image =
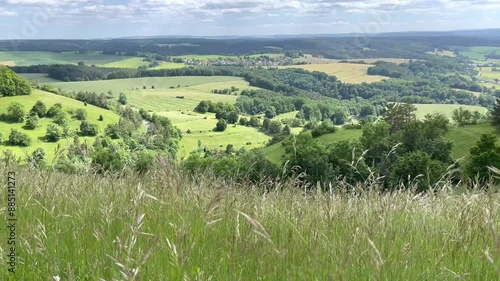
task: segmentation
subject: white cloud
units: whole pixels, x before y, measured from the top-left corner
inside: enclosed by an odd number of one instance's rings
[[[17,14],[17,12],[7,10],[1,7],[0,8],[0,16],[16,16]]]

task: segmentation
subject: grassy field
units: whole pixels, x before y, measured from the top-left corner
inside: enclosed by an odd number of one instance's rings
[[[43,280],[77,280],[81,279],[96,280],[458,280],[498,280],[500,263],[500,238],[499,234],[500,198],[498,193],[473,191],[458,196],[448,191],[425,194],[406,192],[385,193],[357,190],[355,195],[343,192],[315,193],[304,194],[303,189],[292,180],[275,184],[279,190],[263,194],[252,185],[220,180],[208,174],[196,175],[193,182],[181,169],[164,164],[153,173],[142,176],[131,173],[120,176],[86,174],[75,176],[8,166],[1,161],[0,174],[15,171],[17,210],[16,254],[19,259],[14,275],[7,271],[7,248],[2,248],[0,280]],[[7,190],[5,182],[0,197],[7,198]],[[0,223],[8,225],[3,215]]]
[[[145,86],[150,90],[153,85],[157,89],[168,89],[171,87],[188,87],[202,84],[224,82],[230,87],[231,83],[238,83],[244,80],[241,78],[226,76],[181,76],[179,77],[150,77],[125,79],[105,80],[95,81],[73,82],[62,82],[50,84],[57,88],[59,87],[64,90],[71,91],[93,91],[98,93],[111,91],[116,92],[121,92],[136,91],[136,88],[141,89]]]
[[[448,138],[454,142],[454,146],[452,152],[453,158],[458,159],[468,155],[470,148],[476,145],[477,141],[479,141],[482,134],[494,134],[498,135],[498,131],[487,122],[479,124],[461,127],[455,127],[450,129],[446,136]]]
[[[0,113],[6,113],[7,109],[11,102],[16,101],[21,103],[25,106],[25,110],[29,111],[36,102],[40,100],[46,105],[47,109],[55,103],[61,103],[65,111],[71,110],[73,111],[77,109],[82,108],[87,111],[87,120],[91,123],[97,124],[101,133],[103,132],[105,127],[109,124],[117,123],[120,117],[111,111],[102,109],[91,105],[85,106],[82,102],[53,94],[37,90],[33,90],[32,94],[28,96],[4,97],[0,98]],[[46,118],[41,119],[39,128],[32,130],[23,130],[24,123],[4,123],[0,122],[0,131],[3,135],[7,139],[12,128],[17,129],[23,133],[28,134],[32,140],[32,146],[25,148],[0,145],[0,152],[9,149],[15,152],[17,156],[24,156],[26,153],[31,154],[35,149],[40,148],[45,149],[46,157],[50,162],[54,156],[54,149],[58,146],[54,143],[45,142],[43,138],[45,135],[47,125],[52,122],[52,119]],[[78,130],[81,122],[75,119],[71,119],[70,125],[73,130]],[[68,144],[66,139],[61,139],[58,143],[62,148],[66,148]],[[81,137],[82,142],[87,139],[91,144],[95,138],[85,137]],[[103,123],[98,121],[100,114],[104,119]],[[72,138],[68,141],[72,143]]]
[[[161,78],[145,78],[99,81],[56,83],[50,85],[69,91],[78,91],[82,90],[104,92],[111,90],[115,93],[124,92],[127,96],[128,104],[138,109],[143,108],[167,117],[171,119],[174,125],[180,128],[184,133],[179,154],[181,158],[197,148],[199,139],[208,148],[225,148],[229,144],[233,144],[236,149],[242,147],[251,148],[264,146],[269,137],[255,129],[242,126],[233,127],[229,125],[226,131],[222,133],[212,131],[217,122],[212,114],[200,114],[192,112],[201,100],[210,100],[214,102],[224,102],[235,103],[237,95],[225,95],[213,94],[211,90],[229,88],[233,86],[241,90],[252,88],[243,79],[235,77],[165,77]],[[187,129],[192,131],[191,135],[186,133]],[[151,85],[155,85],[155,89],[151,89]],[[183,95],[183,99],[176,98]],[[142,88],[147,84],[147,89]],[[177,88],[178,84],[182,87]],[[248,141],[252,144],[247,145]]]
[[[175,69],[184,68],[186,65],[182,63],[181,63],[164,62],[159,65],[155,67],[151,68],[152,70],[163,69]]]
[[[30,82],[36,84],[45,84],[60,83],[61,81],[48,77],[46,74],[40,73],[28,73],[24,74],[18,74]]]
[[[197,60],[204,61],[222,59],[237,59],[240,57],[244,57],[245,55],[236,56],[234,55],[185,55],[181,56],[174,56],[174,58],[180,58],[190,60]],[[265,54],[259,54],[249,55],[249,57],[253,58],[257,58],[261,56],[267,56],[271,58],[276,58],[283,57],[283,54],[267,53],[263,53]]]
[[[500,85],[498,85],[487,83],[478,83],[482,86],[484,86],[488,88],[496,89],[500,89]]]
[[[0,61],[0,65],[7,66],[14,66],[17,64],[13,61]]]
[[[293,61],[298,62],[306,62],[312,64],[328,64],[337,63],[341,61],[353,61],[351,62],[363,61],[368,64],[372,64],[378,61],[391,62],[399,64],[402,63],[407,63],[411,60],[410,59],[400,58],[371,58],[349,59],[342,60],[336,59],[330,59],[313,57],[311,54],[306,54],[304,57],[298,58]]]
[[[481,79],[485,79],[490,80],[500,79],[500,71],[494,71],[493,72],[492,67],[482,67],[481,70]]]
[[[451,121],[452,114],[455,109],[462,107],[465,109],[472,111],[478,111],[483,114],[487,112],[486,108],[479,106],[456,105],[446,104],[414,104],[417,108],[417,113],[416,111],[417,118],[421,119],[425,117],[425,115],[429,114],[438,113],[444,113]]]
[[[105,64],[126,59],[131,57],[111,55],[105,55],[97,52],[86,54],[80,54],[72,52],[55,53],[49,52],[27,52],[4,51],[0,53],[0,62],[5,61],[12,62],[16,65],[20,65],[53,64],[76,64],[80,61],[84,61],[88,66],[93,64],[98,65]]]
[[[142,57],[136,57],[132,58],[129,58],[109,63],[101,65],[104,67],[123,68],[137,68],[141,66],[148,66],[150,62],[145,62]]]
[[[327,64],[315,64],[288,66],[283,66],[279,68],[302,68],[311,71],[319,71],[324,72],[330,75],[333,75],[343,82],[350,83],[357,83],[368,82],[366,83],[377,82],[386,79],[388,79],[388,77],[369,75],[367,74],[367,70],[371,65],[364,64],[344,63],[331,63]]]
[[[500,53],[500,47],[484,46],[475,46],[473,47],[449,47],[453,50],[457,49],[459,53],[460,54],[470,59],[477,61],[482,61],[482,62],[486,61],[486,56],[490,53],[495,52]]]

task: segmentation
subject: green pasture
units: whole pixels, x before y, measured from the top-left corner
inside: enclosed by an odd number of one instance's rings
[[[41,73],[28,73],[24,74],[18,74],[30,82],[34,84],[46,84],[59,83],[60,81],[49,77],[47,74]]]
[[[457,49],[459,53],[460,54],[472,60],[481,61],[483,62],[486,61],[486,55],[487,55],[493,52],[500,53],[500,47],[484,46],[475,46],[471,47],[449,47],[453,50]]]
[[[2,51],[0,54],[0,62],[5,61],[12,62],[16,65],[24,66],[26,65],[49,64],[76,64],[81,61],[85,62],[88,65],[100,65],[122,60],[130,57],[111,55],[106,55],[99,52],[93,52],[86,54],[81,54],[73,52],[64,52],[60,53],[52,52],[26,51]]]
[[[438,113],[444,113],[451,121],[452,115],[454,110],[461,107],[468,110],[473,111],[478,111],[481,113],[487,113],[487,109],[483,107],[479,106],[458,105],[452,104],[414,104],[417,108],[416,114],[417,118],[421,119],[425,117],[425,115],[429,114]]]
[[[182,63],[164,62],[161,63],[161,64],[155,67],[149,69],[155,70],[162,69],[177,69],[186,67],[186,65]]]
[[[143,61],[143,58],[139,57],[132,57],[134,58],[129,58],[104,64],[103,63],[102,67],[121,68],[137,68],[141,66],[148,66],[150,62]]]
[[[111,111],[90,105],[84,106],[84,103],[79,101],[39,90],[33,90],[33,94],[26,96],[4,97],[0,98],[0,113],[6,113],[9,105],[14,101],[22,103],[28,112],[39,99],[46,105],[47,109],[56,103],[61,103],[64,111],[71,115],[67,111],[74,111],[80,108],[85,109],[87,113],[87,120],[91,123],[97,124],[101,133],[103,133],[106,126],[118,122],[119,116]],[[44,149],[47,159],[52,160],[54,156],[54,151],[58,143],[62,148],[66,148],[69,144],[73,142],[73,139],[61,139],[57,144],[45,142],[43,138],[45,135],[47,125],[53,121],[49,118],[41,118],[38,129],[32,130],[27,130],[23,129],[24,123],[12,123],[0,122],[0,131],[4,138],[8,138],[11,129],[16,129],[23,133],[28,134],[32,140],[32,145],[25,148],[14,146],[8,146],[4,144],[0,144],[0,151],[10,149],[18,156],[24,156],[26,153],[31,154],[35,149],[40,148]],[[70,125],[72,130],[77,131],[81,122],[75,119],[71,119]],[[82,142],[86,140],[92,144],[95,138],[89,137],[81,137]],[[98,121],[99,115],[103,116],[104,121]]]

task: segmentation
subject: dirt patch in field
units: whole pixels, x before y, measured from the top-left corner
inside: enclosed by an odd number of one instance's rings
[[[0,65],[9,66],[14,66],[16,65],[14,61],[0,61]]]

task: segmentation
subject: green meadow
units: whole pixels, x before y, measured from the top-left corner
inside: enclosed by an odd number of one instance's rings
[[[150,62],[143,61],[143,57],[132,57],[134,58],[129,58],[104,64],[102,65],[103,67],[122,68],[137,68],[141,66],[148,66]]]
[[[497,82],[500,78],[500,71],[495,71],[491,70],[494,68],[490,67],[482,67],[481,70],[481,79],[493,80],[497,80]]]
[[[105,127],[109,124],[113,124],[118,122],[119,116],[112,111],[99,108],[89,104],[86,107],[83,102],[39,90],[33,90],[33,94],[26,96],[4,97],[0,98],[0,113],[7,113],[8,106],[14,101],[18,102],[24,105],[26,111],[29,111],[38,99],[46,105],[47,109],[56,103],[61,103],[64,111],[69,112],[73,112],[77,109],[86,109],[88,122],[98,125],[101,133],[104,132]],[[30,136],[32,140],[32,144],[28,147],[8,146],[4,144],[0,145],[0,150],[4,151],[8,149],[13,151],[18,156],[22,156],[29,155],[38,148],[44,149],[47,159],[52,160],[54,156],[55,150],[58,144],[64,149],[74,140],[61,139],[56,143],[51,143],[44,141],[47,125],[53,121],[49,118],[41,118],[38,129],[32,130],[27,130],[23,129],[24,123],[12,123],[0,122],[1,132],[6,139],[10,133],[11,129],[16,129]],[[81,122],[75,119],[71,119],[70,126],[73,131],[78,131]],[[92,144],[95,138],[91,137],[81,137],[82,142],[86,140]],[[103,116],[104,121],[98,121],[99,115]]]
[[[486,108],[479,106],[458,105],[452,104],[414,104],[417,108],[416,114],[418,119],[423,119],[427,114],[440,113],[444,114],[447,118],[451,120],[452,116],[454,110],[461,107],[470,111],[478,111],[483,114],[487,113],[488,110]]]
[[[24,74],[18,74],[27,80],[28,81],[34,84],[45,84],[60,83],[61,81],[51,78],[46,74],[40,73],[28,73]]]
[[[9,61],[14,63],[14,65],[21,65],[19,66],[42,64],[76,64],[81,61],[85,62],[88,65],[98,65],[105,64],[126,59],[131,57],[111,55],[106,55],[99,52],[93,52],[85,54],[81,54],[73,52],[64,52],[60,53],[31,51],[0,51],[0,63],[4,61]]]
[[[155,67],[149,69],[155,70],[162,69],[177,69],[186,67],[186,65],[182,63],[164,62],[161,63],[161,64]]]
[[[449,47],[453,50],[458,50],[459,54],[464,56],[472,60],[480,61],[482,62],[486,61],[486,56],[491,53],[494,52],[500,53],[500,47],[484,46],[475,46],[471,47]]]

